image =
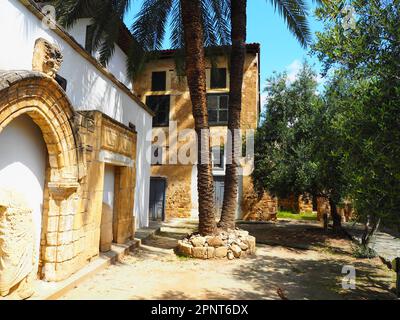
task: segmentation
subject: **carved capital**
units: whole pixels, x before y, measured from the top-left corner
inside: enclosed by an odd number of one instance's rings
[[[68,198],[71,195],[76,192],[79,186],[79,182],[50,182],[48,185],[50,195],[51,195],[53,199],[60,200]]]

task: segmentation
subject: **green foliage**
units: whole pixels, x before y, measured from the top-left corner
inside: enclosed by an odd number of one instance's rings
[[[305,67],[295,82],[289,85],[284,74],[270,78],[267,89],[269,94],[265,119],[256,136],[256,168],[253,177],[256,186],[271,191],[279,196],[307,192],[324,195],[337,204],[343,199],[351,199],[360,221],[380,221],[389,227],[400,226],[400,26],[400,1],[332,0],[329,6],[317,8],[317,17],[324,22],[324,31],[317,34],[317,41],[312,47],[312,52],[317,55],[324,65],[324,73],[329,78],[323,95],[316,96],[312,73]],[[345,4],[354,7],[354,27],[347,28],[343,23]]]
[[[399,224],[400,218],[400,62],[400,1],[377,1],[355,0],[348,3],[354,7],[356,24],[355,29],[344,30],[342,26],[341,1],[334,1],[331,6],[318,9],[317,13],[319,18],[324,21],[326,26],[324,32],[317,34],[317,41],[313,49],[325,66],[325,72],[331,72],[331,80],[327,87],[326,103],[335,111],[334,127],[341,141],[340,152],[344,155],[343,171],[348,181],[347,193],[352,198],[359,216],[365,221],[367,216],[379,218],[387,225]]]
[[[355,258],[362,259],[372,259],[376,257],[377,255],[377,254],[374,250],[367,246],[363,245],[357,245],[353,247],[352,248],[352,254]]]
[[[183,50],[184,46],[183,29],[181,13],[180,0],[143,0],[141,9],[130,28],[134,38],[128,54],[127,69],[129,75],[134,78],[141,72],[145,63],[158,57],[153,52],[160,50],[166,35],[167,28],[170,28],[170,41],[172,49],[177,50],[174,58],[178,72],[182,75],[184,68],[184,57]],[[115,51],[115,45],[120,35],[120,27],[125,28],[122,22],[124,17],[128,12],[133,0],[48,0],[56,6],[58,21],[66,28],[72,27],[79,18],[90,17],[95,27],[92,38],[92,44],[93,50],[98,50],[100,54],[100,62],[106,66]],[[204,47],[210,48],[207,52],[211,59],[214,57],[212,47],[222,45],[229,45],[231,41],[230,29],[230,0],[201,0],[203,19]],[[308,8],[304,0],[269,0],[277,11],[284,19],[288,28],[298,40],[301,45],[305,46],[310,43],[311,37],[307,20]],[[322,0],[318,0],[317,3],[322,3]],[[228,49],[226,55],[230,54]]]
[[[153,52],[162,49],[162,44],[165,38],[167,27],[171,27],[170,41],[173,49],[177,49],[175,58],[177,67],[182,72],[184,57],[182,51],[184,47],[183,30],[180,8],[180,0],[143,0],[141,9],[130,29],[134,37],[128,54],[127,65],[128,74],[134,78],[141,72],[145,63],[158,56]],[[50,2],[56,6],[59,23],[67,28],[72,27],[79,18],[86,17],[91,17],[94,27],[92,39],[92,47],[94,51],[98,50],[100,55],[100,62],[106,66],[113,54],[120,35],[121,28],[125,28],[122,21],[129,10],[132,0],[51,0]],[[204,46],[226,45],[230,43],[230,4],[228,0],[201,0],[203,20]]]
[[[302,220],[313,221],[317,221],[317,217],[315,213],[305,212],[298,213],[294,213],[289,211],[278,211],[277,216],[278,219],[285,219]]]
[[[290,31],[296,38],[303,47],[306,47],[309,43],[311,39],[311,35],[308,24],[307,20],[308,12],[308,8],[305,0],[269,0],[275,9],[283,18]]]
[[[264,120],[256,134],[255,140],[255,169],[253,173],[253,179],[257,188],[267,190],[281,197],[285,197],[292,193],[296,194],[310,191],[314,188],[318,170],[318,164],[313,157],[316,129],[321,117],[322,107],[322,101],[316,92],[317,88],[316,75],[308,65],[304,64],[299,76],[293,83],[289,82],[286,74],[277,74],[270,78],[266,90],[269,93]]]
[[[129,7],[132,1],[133,0],[104,1],[102,0],[51,0],[50,3],[54,4],[57,10],[57,15],[59,23],[65,27],[68,28],[72,27],[78,19],[88,17],[92,18],[94,27],[92,35],[92,50],[99,51],[100,57],[99,59],[102,64],[106,65],[109,60],[112,56],[115,50],[115,45],[119,36],[123,18]]]

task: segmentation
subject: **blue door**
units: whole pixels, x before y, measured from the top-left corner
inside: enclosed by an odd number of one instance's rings
[[[214,176],[214,199],[216,210],[217,218],[220,218],[223,204],[224,190],[224,176]]]
[[[163,221],[165,217],[165,200],[166,184],[166,180],[162,178],[151,178],[150,185],[150,195],[149,210],[150,220],[157,221]]]

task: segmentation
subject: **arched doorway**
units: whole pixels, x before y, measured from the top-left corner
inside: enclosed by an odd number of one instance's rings
[[[4,72],[0,71],[0,129],[1,145],[2,159],[5,168],[0,172],[5,178],[5,187],[18,187],[32,206],[36,219],[36,227],[40,226],[38,220],[42,217],[42,228],[40,238],[40,268],[41,277],[48,281],[57,281],[66,278],[72,271],[62,269],[66,262],[70,258],[62,254],[71,239],[60,241],[59,235],[66,232],[65,226],[59,222],[67,215],[71,217],[72,221],[78,209],[79,193],[79,180],[83,177],[82,166],[79,166],[81,155],[79,150],[77,133],[74,129],[74,119],[75,113],[65,93],[54,80],[38,72],[24,71],[12,71]],[[18,170],[25,173],[33,189],[28,190],[27,187],[17,181],[12,181],[11,176]],[[19,145],[13,150],[12,143]],[[3,152],[8,157],[3,159]],[[43,161],[45,168],[45,175],[43,169]],[[25,144],[24,151],[21,144]],[[8,154],[8,149],[13,151]]]
[[[32,209],[33,222],[34,226],[35,252],[36,257],[40,255],[40,240],[42,225],[42,219],[46,169],[48,158],[46,146],[40,129],[32,120],[28,115],[21,115],[10,123],[0,134],[0,150],[2,150],[0,160],[0,188],[7,190],[11,190],[23,197],[26,202],[28,207]]]

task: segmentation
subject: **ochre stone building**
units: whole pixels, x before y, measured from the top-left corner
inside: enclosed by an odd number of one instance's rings
[[[162,220],[174,217],[197,217],[198,210],[197,203],[197,168],[193,161],[186,163],[178,162],[175,155],[190,149],[195,150],[196,140],[189,134],[182,134],[188,129],[194,129],[194,121],[189,91],[185,77],[179,75],[174,58],[174,50],[165,50],[157,53],[159,58],[148,63],[144,71],[134,83],[134,91],[156,114],[153,120],[153,164],[151,170],[150,205],[149,216],[154,220]],[[211,137],[215,198],[218,211],[221,209],[223,200],[225,152],[228,113],[229,85],[229,57],[221,51],[214,56],[212,63],[208,59],[206,72],[207,78],[207,99]],[[248,44],[244,69],[243,100],[241,118],[241,126],[243,137],[247,129],[256,130],[260,115],[260,44]],[[260,195],[255,192],[249,175],[240,177],[239,196],[239,209],[237,213],[237,219],[259,220],[269,220],[275,216],[278,202],[267,194]],[[195,152],[190,152],[191,160],[196,159]]]

